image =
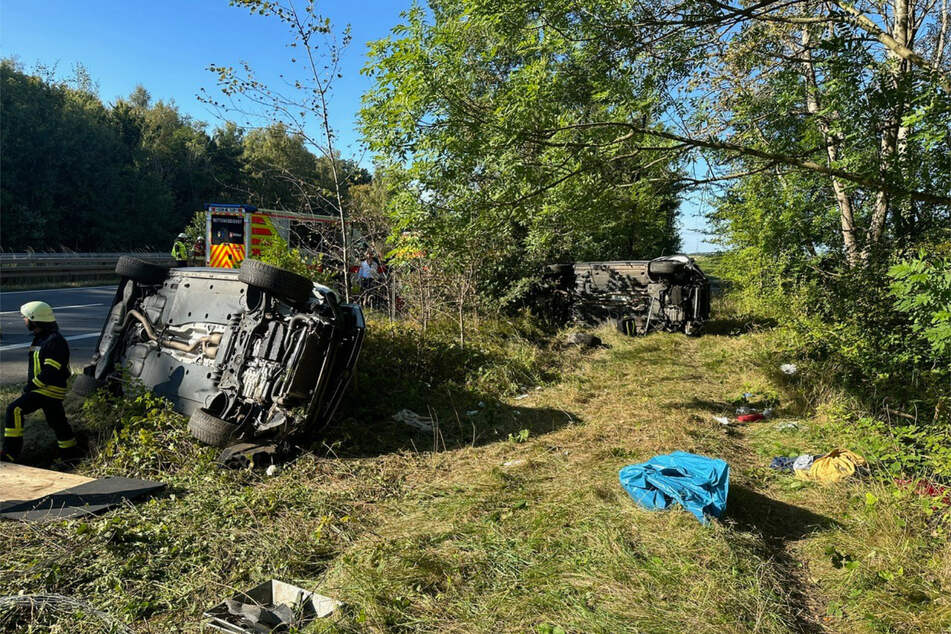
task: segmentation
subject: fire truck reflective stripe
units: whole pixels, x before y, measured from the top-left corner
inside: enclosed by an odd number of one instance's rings
[[[236,268],[245,258],[245,252],[244,245],[226,243],[212,246],[212,254],[210,260],[210,266],[218,268]]]
[[[260,238],[252,238],[251,240],[251,244],[254,245],[258,245],[261,243],[262,239]]]
[[[259,215],[252,215],[252,219],[251,219],[253,224],[259,224],[263,225],[266,224],[266,220],[265,216]]]
[[[269,228],[263,227],[252,226],[251,231],[251,235],[265,235],[269,236],[274,234]]]

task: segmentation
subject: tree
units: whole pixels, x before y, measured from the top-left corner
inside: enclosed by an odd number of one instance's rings
[[[239,112],[259,121],[262,117],[270,124],[281,124],[328,162],[333,190],[330,196],[321,196],[323,201],[331,205],[339,219],[342,252],[341,267],[345,299],[349,302],[349,268],[351,258],[345,194],[345,176],[342,172],[334,134],[329,117],[329,97],[334,81],[340,77],[340,56],[350,41],[349,27],[344,29],[338,41],[329,19],[318,14],[315,0],[306,0],[301,10],[293,0],[278,1],[262,0],[232,0],[233,5],[246,8],[252,13],[278,20],[288,28],[289,46],[293,51],[290,63],[295,72],[287,81],[288,91],[276,89],[257,79],[250,64],[243,62],[238,70],[232,66],[210,65],[209,69],[217,75],[219,87],[227,103],[219,101],[206,94],[202,97],[204,101],[224,111]],[[316,119],[316,132],[311,127],[311,119]]]
[[[674,185],[679,166],[673,143],[651,141],[650,148],[641,134],[616,135],[612,128],[585,125],[588,121],[615,118],[641,122],[654,116],[655,97],[650,86],[639,83],[631,71],[593,42],[588,43],[547,25],[544,11],[510,3],[497,6],[471,0],[464,2],[431,2],[432,16],[417,6],[405,13],[393,36],[372,44],[371,59],[364,72],[374,80],[374,88],[365,96],[361,119],[365,137],[393,175],[392,207],[397,235],[410,234],[432,258],[451,259],[455,270],[475,270],[478,290],[505,302],[523,297],[542,262],[660,255],[679,246],[674,224],[678,195]]]
[[[515,0],[462,2],[433,2],[431,20],[420,8],[409,11],[393,36],[376,44],[369,70],[378,87],[367,96],[366,130],[377,149],[390,148],[392,160],[407,160],[411,166],[452,161],[455,156],[497,156],[490,166],[470,160],[471,179],[456,182],[484,192],[486,180],[499,175],[498,160],[520,166],[506,181],[527,182],[513,176],[533,175],[533,186],[492,199],[497,203],[518,201],[588,175],[618,186],[659,180],[633,165],[636,156],[645,165],[707,164],[706,175],[668,168],[667,178],[691,187],[731,181],[758,174],[798,174],[826,186],[838,212],[837,234],[823,236],[823,248],[838,250],[853,267],[918,229],[947,221],[951,196],[948,173],[949,78],[948,7],[933,0],[892,0],[885,4],[803,1],[742,5],[694,0],[636,3],[619,0],[543,0],[527,10]],[[427,191],[435,188],[420,168],[409,177]],[[628,164],[617,179],[609,180],[598,169]],[[558,147],[571,150],[572,157],[552,156]]]

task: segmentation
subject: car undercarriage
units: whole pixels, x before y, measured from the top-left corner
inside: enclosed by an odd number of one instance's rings
[[[107,383],[120,390],[128,381],[137,381],[170,401],[176,411],[189,416],[189,430],[199,441],[225,448],[221,460],[235,465],[255,460],[255,456],[273,456],[287,450],[291,444],[307,441],[330,421],[352,376],[366,328],[360,307],[339,303],[334,292],[295,274],[254,260],[245,260],[240,270],[197,268],[167,269],[125,257],[116,269],[122,277],[91,363],[74,384],[74,391],[84,395]]]

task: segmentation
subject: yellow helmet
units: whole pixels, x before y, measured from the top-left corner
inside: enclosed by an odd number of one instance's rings
[[[52,308],[46,302],[40,301],[32,301],[21,306],[20,313],[26,318],[31,321],[41,323],[51,323],[56,321]]]

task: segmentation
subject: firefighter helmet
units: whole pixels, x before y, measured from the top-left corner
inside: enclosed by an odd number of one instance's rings
[[[28,320],[39,323],[51,323],[56,321],[54,313],[50,305],[42,301],[32,301],[21,306],[20,313]]]
[[[184,239],[187,237],[185,233],[179,233],[177,237],[179,239]]]

